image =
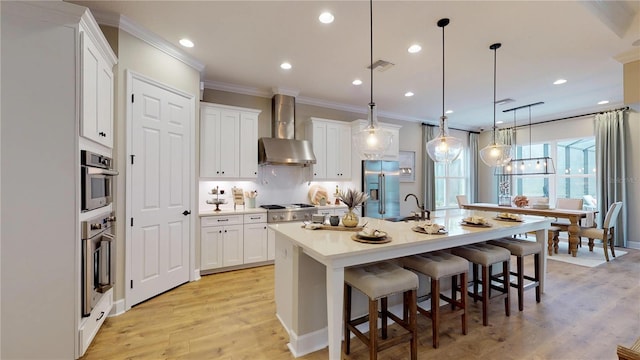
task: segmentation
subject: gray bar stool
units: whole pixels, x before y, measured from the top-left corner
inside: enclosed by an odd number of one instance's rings
[[[466,287],[468,275],[469,263],[466,259],[446,252],[436,251],[402,258],[402,263],[405,268],[424,274],[430,278],[431,288],[431,307],[429,311],[419,306],[418,305],[417,310],[432,321],[433,347],[438,349],[439,343],[439,324],[442,319],[458,316],[461,316],[462,326],[462,333],[466,335],[467,331],[467,316]],[[452,284],[451,291],[451,297],[446,296],[440,292],[440,280],[446,277],[451,277]],[[441,313],[440,304],[440,299],[444,300],[451,305],[451,311],[446,313]],[[461,297],[459,302],[456,295],[459,290]],[[461,281],[458,284],[458,275]]]
[[[380,262],[372,264],[347,268],[344,273],[345,284],[344,299],[344,336],[343,351],[347,356],[350,352],[350,332],[352,332],[369,347],[370,359],[376,360],[378,352],[408,340],[410,341],[411,360],[417,360],[417,323],[416,294],[418,286],[418,276],[414,273],[399,266],[388,262]],[[369,313],[356,319],[351,320],[351,304],[352,286],[369,297]],[[403,320],[387,310],[388,296],[396,293],[403,293]],[[390,318],[406,330],[404,334],[387,339],[387,318]],[[356,326],[369,321],[369,337],[362,333]],[[382,318],[381,340],[378,339],[377,318]],[[381,310],[378,314],[378,299],[380,299]]]
[[[508,238],[502,238],[489,241],[486,243],[504,248],[510,251],[511,255],[516,256],[517,264],[517,271],[509,273],[516,276],[516,282],[511,282],[510,285],[518,290],[518,305],[519,311],[523,311],[523,303],[524,291],[534,287],[536,291],[536,302],[540,302],[540,258],[542,247],[537,242]],[[524,275],[524,266],[523,264],[524,256],[534,255],[534,272],[533,277],[529,275]],[[532,281],[525,286],[524,279]]]
[[[510,252],[503,248],[497,246],[480,243],[455,248],[451,249],[453,254],[464,258],[473,264],[473,293],[469,291],[469,295],[473,298],[475,302],[482,301],[483,326],[488,326],[487,311],[489,301],[495,299],[504,298],[505,310],[505,315],[510,317],[510,300],[509,296],[510,284],[509,276]],[[503,269],[501,275],[495,276],[491,274],[492,265],[498,263],[502,263]],[[482,279],[478,281],[478,266],[482,267]],[[501,292],[495,296],[491,297],[491,289]],[[492,280],[500,281],[502,286],[493,285]],[[482,284],[482,294],[478,295],[478,285]]]

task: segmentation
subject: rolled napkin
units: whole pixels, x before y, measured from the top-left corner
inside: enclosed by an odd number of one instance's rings
[[[362,235],[376,237],[374,236],[378,236],[382,233],[379,230],[371,228],[364,227],[361,232]]]
[[[321,224],[313,223],[309,223],[304,226],[305,229],[309,229],[314,230],[322,228],[324,226]]]
[[[505,212],[503,212],[499,214],[498,213],[498,217],[504,219],[510,219],[519,221],[522,219],[520,215],[516,214],[509,213]]]
[[[421,226],[428,234],[436,234],[438,233],[445,228],[444,225],[436,224],[438,223],[433,223],[429,222],[428,225],[426,222],[425,224]]]
[[[465,222],[473,224],[486,224],[487,222],[487,221],[484,217],[480,216],[470,216],[472,217],[467,217],[462,220],[465,221]]]

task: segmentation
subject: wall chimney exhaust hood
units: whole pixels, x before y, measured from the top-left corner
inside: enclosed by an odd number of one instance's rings
[[[308,166],[316,163],[316,159],[310,142],[306,140],[295,140],[295,98],[292,96],[277,94],[272,97],[272,138],[260,138],[258,141],[258,161],[259,165],[283,165]]]

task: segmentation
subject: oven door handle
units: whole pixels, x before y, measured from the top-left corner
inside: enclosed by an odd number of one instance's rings
[[[103,233],[102,235],[105,240],[109,242],[113,242],[115,240],[115,236],[113,234],[107,233]]]
[[[106,169],[91,167],[86,167],[88,174],[95,175],[115,176],[119,175],[119,172],[114,170]]]

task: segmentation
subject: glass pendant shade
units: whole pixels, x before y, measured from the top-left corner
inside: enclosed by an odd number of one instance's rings
[[[373,160],[381,159],[389,148],[392,142],[392,136],[391,132],[380,128],[377,124],[377,119],[376,115],[375,104],[369,104],[369,124],[363,129],[353,135],[354,144],[362,159]]]
[[[442,29],[442,103],[442,115],[440,118],[440,127],[439,136],[431,140],[426,143],[426,150],[429,157],[435,162],[450,163],[456,160],[461,154],[463,147],[462,141],[454,137],[448,136],[445,112],[445,47],[444,28],[449,24],[450,20],[448,18],[444,18],[437,21],[437,26]]]
[[[437,162],[450,163],[456,160],[462,152],[463,145],[461,140],[447,135],[445,122],[446,120],[446,116],[441,117],[440,130],[440,135],[437,137],[427,142],[426,149],[429,156],[433,161]]]
[[[491,167],[496,167],[503,166],[509,164],[512,158],[512,147],[508,145],[505,145],[497,143],[494,143],[487,146],[480,150],[480,156],[482,161],[487,165]]]

